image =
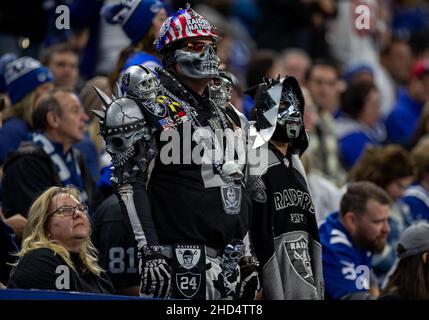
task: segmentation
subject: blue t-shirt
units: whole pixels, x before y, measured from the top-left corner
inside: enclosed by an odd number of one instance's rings
[[[340,222],[338,213],[332,213],[327,218],[325,222],[320,226],[319,230],[322,249],[323,271],[327,296],[332,299],[339,299],[345,295],[357,292],[367,292],[369,288],[369,277],[371,266],[371,253],[366,250],[356,248],[350,235]]]
[[[29,125],[25,121],[20,118],[16,117],[12,117],[6,121],[0,129],[0,165],[2,165],[5,161],[9,152],[17,150],[19,146],[22,141],[30,140],[31,136],[31,129]]]
[[[403,143],[410,139],[415,131],[417,124],[419,118],[422,110],[423,104],[416,101],[411,98],[406,90],[402,89],[399,93],[398,99],[392,111],[387,118],[385,122],[389,142],[394,143]]]
[[[74,144],[74,147],[80,151],[83,157],[88,168],[90,174],[94,182],[98,180],[100,175],[99,170],[99,158],[95,144],[91,139],[88,132],[85,132],[84,139],[80,142]]]
[[[334,131],[338,142],[339,151],[345,168],[349,169],[356,163],[363,153],[367,145],[379,146],[383,144],[386,138],[386,130],[383,123],[380,121],[376,123],[372,128],[364,125],[358,121],[351,118],[343,113],[339,113],[335,121]]]
[[[415,221],[418,220],[425,220],[429,223],[429,192],[419,184],[416,183],[410,186],[406,191],[402,200],[407,204],[410,210],[410,213]]]

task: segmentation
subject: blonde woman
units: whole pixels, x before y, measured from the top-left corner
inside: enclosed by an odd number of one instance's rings
[[[24,238],[21,251],[17,254],[21,257],[12,273],[7,288],[37,289],[60,290],[108,294],[113,292],[113,287],[104,272],[98,265],[96,251],[90,240],[90,225],[87,213],[87,207],[79,201],[79,194],[76,189],[69,187],[51,187],[36,199],[29,211],[28,222],[24,231]]]

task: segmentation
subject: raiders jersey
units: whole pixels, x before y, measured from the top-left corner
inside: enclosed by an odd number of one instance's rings
[[[324,288],[322,272],[321,249],[313,204],[308,189],[302,165],[297,155],[288,154],[285,158],[272,144],[269,144],[269,165],[255,181],[259,186],[252,192],[253,208],[251,233],[254,250],[261,264],[262,282],[266,299],[284,300],[297,299],[323,299],[324,293]]]
[[[148,191],[152,206],[153,218],[158,236],[161,244],[188,243],[200,243],[214,248],[223,250],[228,243],[235,239],[243,239],[248,230],[250,214],[250,200],[241,183],[227,183],[222,179],[218,168],[212,162],[200,163],[203,152],[203,140],[198,140],[197,129],[202,128],[240,135],[239,120],[232,110],[219,109],[223,114],[228,128],[216,112],[210,99],[202,97],[186,87],[186,93],[178,85],[179,81],[172,75],[161,72],[159,72],[161,83],[165,89],[159,91],[156,103],[144,105],[146,116],[157,129],[156,133],[158,152],[148,185]]]
[[[102,203],[96,211],[93,218],[93,225],[92,240],[99,252],[99,261],[102,268],[106,270],[116,290],[140,285],[140,280],[138,252],[136,242],[130,229],[129,223],[123,216],[118,199],[116,195],[111,195]],[[140,217],[141,221],[144,218]]]
[[[340,221],[338,213],[332,213],[320,227],[320,234],[323,251],[323,271],[326,282],[326,292],[329,299],[344,299],[358,293],[367,293],[369,288],[370,280],[371,258],[371,253],[366,250],[356,248],[350,235],[342,225]],[[359,295],[363,298],[365,296]]]

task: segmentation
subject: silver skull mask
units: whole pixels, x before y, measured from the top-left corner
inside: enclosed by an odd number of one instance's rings
[[[223,71],[219,71],[219,78],[213,78],[209,86],[210,88],[210,94],[211,98],[215,103],[218,107],[224,107],[230,100],[232,96],[233,86],[233,82],[231,76],[228,72]]]
[[[235,271],[241,259],[244,255],[245,251],[245,247],[243,241],[239,240],[233,240],[232,242],[225,247],[222,257],[221,265],[223,270],[231,273]]]
[[[141,65],[136,65],[129,67],[120,74],[119,81],[121,90],[128,96],[140,99],[145,99],[154,101],[156,97],[156,92],[158,84],[158,79],[152,71],[146,67]]]
[[[220,62],[220,60],[215,51],[212,45],[208,44],[201,52],[191,52],[179,49],[175,53],[175,60],[180,66],[182,70],[183,74],[191,78],[211,78],[219,75],[218,69]]]
[[[288,140],[292,140],[297,139],[301,131],[302,125],[302,116],[299,107],[299,103],[294,94],[290,91],[282,94],[282,96],[280,104],[280,108],[282,108],[282,105],[286,105],[286,109],[279,112],[277,120],[277,124],[285,129]]]
[[[97,88],[95,88],[97,93],[105,106],[102,111],[92,111],[100,120],[100,131],[105,140],[107,153],[111,154],[113,166],[117,168],[125,166],[128,160],[136,154],[135,146],[138,141],[143,140],[148,141],[152,138],[150,129],[147,127],[145,119],[141,110],[137,103],[132,99],[125,97],[118,98],[112,101],[107,95]]]

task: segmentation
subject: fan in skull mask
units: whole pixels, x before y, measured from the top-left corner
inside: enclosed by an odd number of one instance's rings
[[[100,132],[105,140],[107,152],[112,156],[113,176],[111,180],[116,187],[120,199],[122,210],[129,219],[137,246],[142,255],[142,284],[141,292],[143,296],[154,297],[167,297],[170,293],[170,267],[165,261],[160,252],[159,242],[153,222],[147,196],[144,190],[139,190],[138,198],[133,186],[136,180],[141,179],[145,180],[150,162],[156,155],[156,147],[152,129],[148,124],[143,114],[141,103],[137,100],[125,96],[112,99],[96,87],[95,89],[104,105],[102,111],[92,111],[100,120]],[[139,219],[136,208],[143,208],[144,224]]]
[[[259,86],[255,100],[256,115],[258,122],[261,140],[268,139],[269,162],[261,169],[259,175],[250,179],[249,187],[252,197],[252,239],[257,257],[263,267],[261,272],[265,299],[271,300],[324,299],[324,290],[320,241],[313,203],[308,187],[306,175],[299,157],[309,145],[303,121],[304,111],[304,100],[302,92],[296,79],[292,77],[267,81]],[[289,201],[295,197],[301,201]],[[267,228],[259,228],[262,224]]]
[[[137,169],[141,172],[146,172],[148,164],[156,155],[156,149],[151,128],[147,126],[147,124],[140,107],[137,101],[126,97],[122,97],[118,99],[112,100],[98,88],[95,89],[104,105],[103,111],[93,111],[96,116],[100,119],[100,134],[105,138],[107,152],[111,155],[114,172],[113,182],[119,184],[128,183],[127,177],[131,177],[132,173]]]
[[[233,82],[232,77],[230,73],[225,71],[219,71],[219,77],[212,80],[209,87],[210,89],[210,94],[211,98],[217,106],[224,107],[228,104],[232,97],[233,86]]]
[[[129,67],[121,73],[118,84],[119,90],[129,97],[137,99],[153,101],[156,99],[156,90],[158,85],[159,87],[159,82],[155,74],[148,68],[142,65],[134,65]]]

